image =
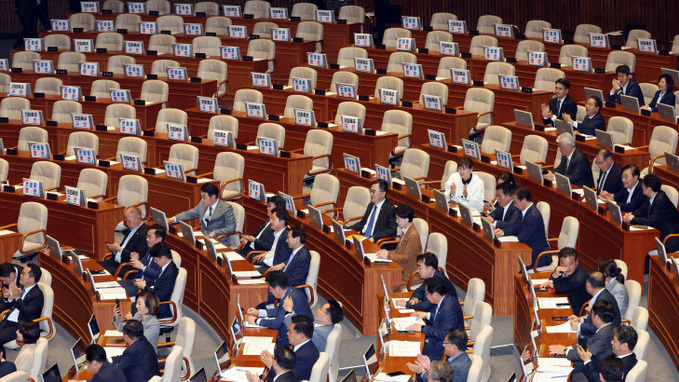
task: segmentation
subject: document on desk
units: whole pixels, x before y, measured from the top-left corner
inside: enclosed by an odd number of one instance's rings
[[[16,232],[9,230],[1,230],[0,232],[0,236],[2,236],[12,234]]]
[[[260,355],[266,350],[273,355],[274,351],[275,343],[255,342],[248,342],[244,343],[243,350],[243,355]]]
[[[373,263],[376,261],[385,262],[392,262],[392,260],[379,258],[377,257],[377,253],[365,253],[364,256],[369,259],[370,262]]]
[[[102,289],[115,288],[119,288],[120,286],[120,284],[116,281],[107,281],[105,282],[97,282],[96,281],[95,286],[97,290]]]
[[[264,284],[266,283],[265,279],[261,278],[257,278],[259,279],[242,279],[238,280],[238,284],[241,285],[251,285]]]
[[[125,347],[104,347],[107,357],[108,361],[111,362],[113,357],[121,356],[125,350],[127,348]]]
[[[389,376],[388,374],[384,373],[380,373],[375,376],[375,381],[388,382],[408,382],[411,377],[411,375],[410,374],[406,374],[394,376]]]
[[[555,309],[566,306],[570,306],[567,297],[539,297],[538,299],[539,309]]]
[[[532,283],[534,286],[538,286],[543,284],[549,281],[549,279],[531,279]]]
[[[557,130],[556,127],[545,127],[544,130],[544,132],[552,132]]]
[[[423,325],[425,324],[423,320],[419,318],[413,317],[399,317],[392,319],[392,324],[397,331],[406,331],[408,326],[416,324]]]
[[[224,252],[223,254],[229,262],[230,261],[241,261],[245,259],[241,256],[241,255],[236,252],[229,251],[231,252]]]
[[[105,300],[126,299],[128,297],[124,288],[109,288],[107,289],[98,290],[100,296],[101,301]]]
[[[572,330],[571,326],[570,321],[566,321],[559,325],[549,326],[546,327],[547,334],[548,333],[577,333],[577,331]]]
[[[234,271],[233,274],[236,278],[246,278],[261,277],[261,273],[257,271]]]
[[[629,227],[629,231],[640,231],[652,229],[652,227],[639,225],[630,225]]]
[[[568,375],[563,376],[561,375],[557,375],[550,373],[535,373],[532,382],[567,382],[568,380]]]
[[[222,372],[221,375],[221,379],[223,380],[240,382],[247,381],[247,372],[250,372],[256,375],[261,375],[264,371],[264,367],[243,367],[235,366],[231,368]]]
[[[571,367],[571,361],[566,358],[561,358],[543,357],[539,357],[538,360],[537,364],[538,364],[540,368],[544,366],[550,366]]]
[[[104,335],[106,337],[122,337],[123,335],[124,334],[120,331],[114,330],[105,330]]]
[[[197,180],[197,184],[198,184],[206,183],[211,182],[215,180],[208,178],[198,178]]]
[[[242,339],[242,343],[266,343],[264,344],[272,343],[274,339],[274,337],[266,336],[244,336]]]
[[[395,357],[416,357],[420,352],[420,341],[405,341],[393,340],[389,342],[389,352],[390,356]]]
[[[246,318],[245,323],[245,327],[248,328],[261,328],[263,327],[259,325],[255,323],[256,324],[250,324]]]
[[[519,242],[519,240],[517,236],[502,236],[497,239],[501,242]]]

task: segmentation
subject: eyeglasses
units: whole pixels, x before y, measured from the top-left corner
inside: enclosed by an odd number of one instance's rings
[[[373,194],[379,192],[385,192],[378,189],[378,190],[369,189],[371,190],[369,190],[370,194]]]

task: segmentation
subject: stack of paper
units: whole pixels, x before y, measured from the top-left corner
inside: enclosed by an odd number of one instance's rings
[[[531,279],[533,285],[535,286],[539,286],[549,281],[549,279]]]
[[[126,348],[124,347],[105,347],[107,358],[109,362],[113,362],[112,359],[114,357],[120,356],[122,355]]]
[[[116,281],[107,281],[105,282],[95,282],[95,286],[97,290],[102,289],[116,288],[120,287],[120,284]]]
[[[125,289],[121,287],[116,288],[109,288],[98,290],[101,300],[111,300],[120,299],[122,300],[127,299],[127,295]]]
[[[395,357],[416,357],[420,352],[420,342],[416,341],[405,341],[393,340],[389,342],[389,352],[390,356]]]
[[[372,263],[376,261],[385,262],[392,262],[392,260],[379,258],[377,257],[377,253],[365,253],[364,256],[369,259],[370,262]]]
[[[257,279],[240,279],[238,280],[238,284],[243,285],[250,285],[265,284],[266,282],[266,280],[261,278]]]
[[[547,326],[546,329],[547,333],[576,333],[576,331],[573,331],[569,320],[559,325],[551,326]]]
[[[398,331],[407,331],[407,327],[415,324],[424,325],[424,321],[422,319],[414,317],[401,317],[397,318],[393,318],[392,323],[393,327]]]
[[[257,271],[234,271],[233,274],[236,278],[246,278],[261,277],[261,273]]]
[[[107,330],[104,332],[104,336],[109,337],[123,337],[123,333],[121,331],[113,330]]]
[[[540,309],[556,309],[565,306],[570,306],[567,297],[539,297],[538,302]]]
[[[533,381],[539,380],[546,381],[567,381],[569,374],[573,371],[573,367],[571,367],[571,363],[568,359],[562,358],[542,358],[538,358],[538,366]]]
[[[502,236],[497,239],[501,242],[519,242],[519,240],[517,236]]]
[[[222,372],[221,375],[221,379],[229,381],[236,381],[238,382],[247,381],[247,372],[250,372],[256,375],[261,375],[264,371],[264,367],[241,367],[235,366],[231,368]]]
[[[411,374],[406,374],[395,376],[390,376],[385,373],[380,373],[375,376],[375,381],[388,382],[407,382],[411,378]]]
[[[0,236],[2,236],[12,234],[16,232],[9,230],[1,230],[0,232]]]
[[[257,342],[245,342],[243,348],[243,355],[260,355],[266,350],[272,354],[274,353],[275,343]]]
[[[224,252],[223,255],[224,256],[225,256],[228,261],[240,261],[245,259],[242,256],[236,252],[230,252],[232,251],[228,252]]]

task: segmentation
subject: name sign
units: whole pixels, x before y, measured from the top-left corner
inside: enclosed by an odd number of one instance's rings
[[[125,50],[126,54],[144,54],[145,50],[143,41],[125,41]]]
[[[420,17],[404,16],[402,18],[402,27],[406,29],[414,30],[418,30],[421,29],[421,21]]]
[[[119,126],[120,132],[124,134],[135,135],[140,135],[140,123],[138,119],[120,118],[119,122]]]
[[[359,47],[373,47],[374,45],[372,34],[362,33],[354,33],[354,46]]]
[[[561,29],[544,29],[543,32],[543,38],[545,42],[556,43],[562,43],[561,33]]]
[[[94,50],[94,43],[92,39],[72,39],[73,43],[74,49],[76,52],[85,53],[92,53]]]
[[[252,85],[256,87],[263,87],[270,88],[271,86],[271,79],[269,74],[267,73],[263,73],[251,72],[251,77]]]
[[[447,149],[445,134],[428,128],[428,132],[429,142],[431,146],[437,148],[442,149]]]
[[[151,35],[157,34],[158,33],[157,24],[156,22],[144,21],[139,23],[139,30],[140,34]]]
[[[50,159],[51,155],[50,147],[48,143],[30,142],[28,144],[31,158]]]
[[[141,163],[140,158],[139,156],[127,154],[121,154],[120,157],[122,164],[123,168],[129,170],[138,172],[142,171]]]
[[[326,54],[322,53],[308,52],[307,55],[307,62],[309,66],[320,67],[327,67],[327,58]]]
[[[229,37],[232,38],[247,38],[247,26],[231,25],[229,27],[228,25]]]
[[[112,32],[115,30],[114,21],[112,20],[99,20],[95,23],[97,23],[97,31],[100,32]]]
[[[263,184],[252,180],[249,180],[248,193],[249,197],[256,200],[262,200],[262,197],[266,195]]]
[[[271,28],[272,40],[275,41],[289,41],[290,39],[290,29],[288,28]]]
[[[458,43],[440,41],[439,43],[440,47],[440,51],[441,55],[452,56],[458,56],[459,54],[459,47]]]
[[[266,109],[264,104],[258,103],[253,103],[245,102],[246,112],[248,117],[259,118],[266,118]]]
[[[484,47],[484,56],[487,61],[500,61],[504,60],[503,49],[502,47]]]
[[[84,62],[80,64],[80,75],[87,76],[95,77],[99,75],[99,63],[97,62]]]
[[[198,104],[199,108],[200,111],[203,112],[215,114],[216,113],[218,109],[218,105],[217,98],[207,97],[198,96],[197,99]]]
[[[463,34],[467,33],[467,28],[466,21],[460,20],[448,20],[448,29],[450,33],[457,34]]]
[[[403,73],[405,77],[418,78],[422,78],[423,74],[422,65],[420,64],[403,63]]]
[[[131,93],[129,89],[110,89],[110,98],[113,103],[131,103]]]
[[[92,130],[94,125],[93,122],[93,118],[91,114],[77,114],[73,113],[75,114],[71,114],[72,124],[74,128],[81,129]]]
[[[51,60],[34,60],[33,63],[34,72],[36,73],[43,74],[49,74],[53,73],[53,61]]]
[[[226,17],[241,17],[241,10],[240,6],[226,5],[222,6],[223,12]]]
[[[175,56],[182,57],[191,57],[192,55],[192,45],[190,44],[182,44],[177,43],[173,44],[173,52]]]
[[[310,92],[312,87],[311,84],[311,80],[307,78],[293,78],[293,90],[296,92],[308,93]]]
[[[222,46],[221,49],[221,55],[222,59],[235,60],[239,60],[241,57],[240,52],[240,48],[237,46]]]
[[[294,109],[295,118],[295,122],[297,125],[308,126],[315,126],[315,114],[313,110],[308,110]]]
[[[168,79],[173,80],[187,80],[188,78],[187,73],[187,69],[184,67],[168,67],[167,69],[167,73]]]
[[[278,154],[277,146],[277,142],[275,139],[259,138],[258,142],[259,150],[261,154],[277,156]]]
[[[94,150],[90,148],[74,148],[74,151],[76,155],[76,161],[80,163],[89,164],[95,164],[96,158]]]
[[[471,84],[470,70],[467,70],[451,69],[451,76],[452,82],[462,84]]]
[[[82,94],[81,87],[79,86],[62,86],[61,89],[61,98],[65,100],[78,101],[82,98]]]
[[[124,72],[126,77],[131,77],[142,78],[145,76],[144,72],[144,68],[143,64],[125,64],[124,67]]]
[[[187,126],[171,124],[167,124],[168,134],[168,138],[172,140],[185,141],[189,138],[188,137]]]
[[[65,32],[70,31],[70,23],[68,19],[52,19],[51,21],[51,25],[52,31],[54,31]]]
[[[27,97],[31,95],[30,84],[28,83],[19,83],[11,82],[9,86],[9,95],[12,96]]]
[[[44,120],[43,118],[43,114],[42,110],[32,110],[22,109],[21,112],[22,120],[23,124],[28,125],[42,125]]]

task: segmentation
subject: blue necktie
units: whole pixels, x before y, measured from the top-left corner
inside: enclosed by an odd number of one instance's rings
[[[371,215],[366,229],[364,233],[365,238],[370,238],[372,235],[373,227],[374,223],[377,213],[377,207],[375,204]]]

